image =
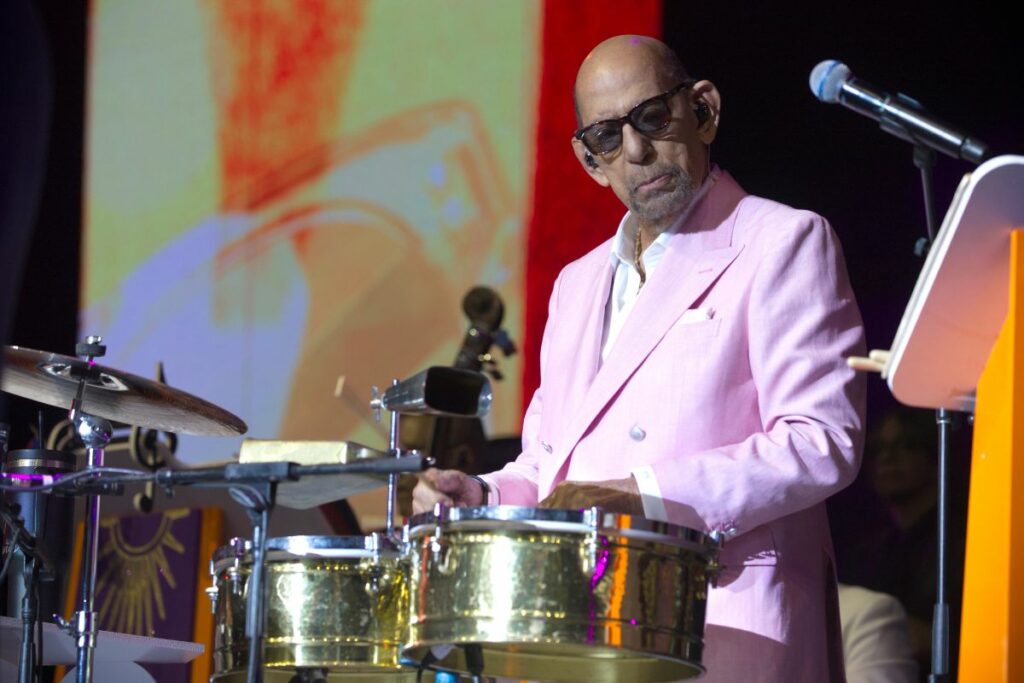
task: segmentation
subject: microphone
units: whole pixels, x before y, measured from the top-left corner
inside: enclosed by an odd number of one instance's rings
[[[470,323],[455,361],[455,367],[466,369],[480,370],[483,365],[491,365],[489,372],[496,373],[496,367],[492,364],[484,363],[480,358],[488,353],[492,345],[497,345],[507,357],[516,352],[516,346],[501,327],[504,314],[504,305],[499,295],[493,289],[483,286],[478,286],[471,289],[463,299],[463,310]],[[494,378],[501,379],[499,372]]]
[[[463,300],[463,310],[468,319],[477,327],[491,332],[500,328],[504,313],[503,302],[495,291],[485,286],[478,286],[471,289],[465,296]]]
[[[812,93],[824,103],[838,103],[861,114],[878,121],[882,130],[913,144],[925,146],[958,159],[978,165],[990,156],[987,146],[982,142],[928,114],[920,103],[903,94],[891,95],[853,76],[848,66],[836,60],[827,60],[819,63],[811,72],[809,82]]]

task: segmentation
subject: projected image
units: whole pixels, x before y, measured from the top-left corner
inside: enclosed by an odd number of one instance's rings
[[[383,447],[382,431],[362,405],[370,389],[434,364],[452,364],[466,325],[459,303],[469,287],[490,285],[505,298],[507,326],[518,332],[524,195],[536,83],[537,7],[531,3],[419,2],[120,2],[94,2],[90,73],[86,257],[81,332],[105,336],[110,364],[146,375],[162,359],[171,383],[220,404],[248,421],[252,438],[349,439]],[[238,450],[238,442],[185,437],[178,455],[187,464],[225,459]],[[498,386],[491,432],[514,432],[519,416],[518,381]],[[333,396],[340,375],[346,376],[344,401]],[[502,361],[506,377],[518,377],[516,361]]]

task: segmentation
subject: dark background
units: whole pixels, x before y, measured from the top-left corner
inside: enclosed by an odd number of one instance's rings
[[[52,110],[45,176],[31,245],[24,267],[25,271],[20,293],[14,298],[16,311],[11,341],[25,346],[72,353],[75,339],[78,301],[79,266],[82,219],[82,183],[84,131],[87,3],[81,0],[44,0],[34,3],[45,30],[51,58]],[[20,93],[3,88],[3,99],[21,97]]]
[[[845,61],[854,75],[890,93],[901,92],[919,100],[931,113],[987,142],[994,153],[1021,153],[1020,121],[1024,95],[1019,38],[1006,11],[985,13],[956,4],[932,3],[915,7],[902,3],[848,3],[856,9],[801,3],[716,3],[712,10],[695,11],[693,3],[664,3],[664,39],[678,51],[694,77],[711,79],[723,94],[722,123],[711,157],[734,176],[748,191],[820,213],[831,221],[843,243],[853,285],[864,316],[869,348],[889,348],[922,262],[913,255],[914,244],[926,231],[919,172],[913,165],[910,145],[881,131],[875,122],[841,106],[823,104],[811,94],[808,83],[811,68],[824,59]],[[940,221],[962,175],[971,167],[948,157],[940,157],[936,169],[936,202]],[[870,416],[875,417],[893,400],[881,381],[871,381]]]
[[[13,72],[37,74],[35,86],[23,77],[0,83],[0,106],[5,112],[29,110],[18,105],[39,96],[38,89],[49,91],[49,142],[36,152],[46,160],[40,189],[21,175],[29,164],[25,154],[11,155],[7,149],[0,149],[0,163],[10,184],[0,188],[5,207],[14,205],[32,215],[31,205],[36,205],[34,220],[0,226],[0,267],[6,272],[16,268],[20,255],[22,274],[20,291],[0,291],[0,334],[5,333],[3,316],[12,311],[11,330],[1,342],[73,355],[76,334],[81,241],[87,2],[80,0],[3,0],[0,4],[0,21],[4,22],[2,35],[14,38],[13,45],[36,45],[33,33],[40,26],[47,56],[31,49],[16,56],[8,66]],[[10,401],[8,419],[12,426],[11,447],[24,447],[31,436],[27,427],[39,406],[30,406],[26,401]],[[15,117],[0,118],[10,126],[24,126],[25,130],[6,130],[4,139],[11,139],[33,131],[38,124]],[[49,427],[64,417],[62,411],[44,408]],[[31,231],[31,240],[24,255],[18,245],[28,227]],[[4,419],[6,397],[0,393],[0,420]]]

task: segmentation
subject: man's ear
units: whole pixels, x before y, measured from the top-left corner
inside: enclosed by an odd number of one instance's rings
[[[707,107],[709,113],[698,126],[698,136],[704,144],[710,145],[716,137],[719,125],[721,108],[721,97],[719,91],[710,81],[702,80],[694,84],[691,89],[692,104],[695,109],[702,104]]]
[[[609,182],[599,162],[589,152],[580,140],[574,137],[571,140],[574,153],[580,163],[593,180],[603,187],[609,187]],[[588,156],[590,160],[588,163]]]

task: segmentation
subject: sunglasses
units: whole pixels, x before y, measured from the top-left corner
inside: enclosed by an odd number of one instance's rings
[[[696,81],[686,80],[670,90],[641,102],[634,107],[624,116],[618,118],[599,121],[576,131],[573,136],[582,142],[592,154],[601,155],[613,152],[621,146],[623,125],[628,122],[636,131],[646,134],[655,133],[667,127],[671,120],[671,110],[668,100],[685,88],[692,86]]]

